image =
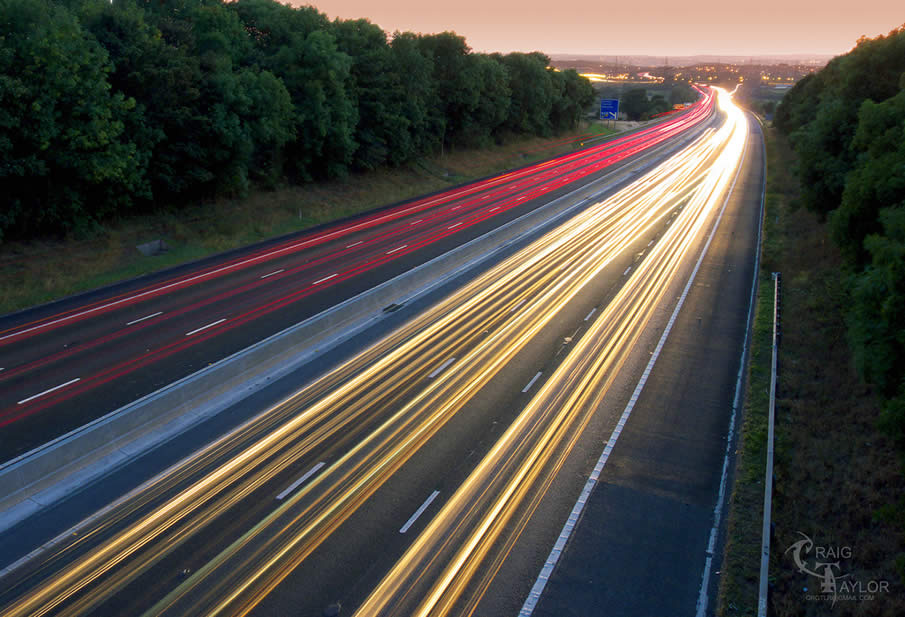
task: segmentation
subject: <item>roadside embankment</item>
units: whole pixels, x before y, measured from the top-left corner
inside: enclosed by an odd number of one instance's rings
[[[162,209],[159,213],[126,218],[64,238],[0,243],[0,315],[272,238],[365,212],[374,208],[452,186],[579,148],[581,135],[615,133],[596,122],[577,131],[551,138],[528,138],[482,149],[458,150],[396,168],[385,168],[362,174],[352,174],[345,179],[266,191],[256,191],[246,197],[202,203],[182,211]],[[136,246],[160,240],[166,244],[167,250],[151,256],[143,256]]]
[[[905,615],[905,596],[896,561],[904,532],[889,515],[904,486],[900,461],[889,439],[876,427],[881,409],[873,392],[858,378],[846,340],[844,315],[849,293],[842,260],[824,225],[815,215],[797,206],[798,180],[793,174],[795,155],[785,138],[774,129],[766,127],[767,181],[764,240],[747,390],[731,500],[717,616],[755,616],[757,600],[770,369],[773,286],[770,282],[771,271],[783,272],[783,312],[776,414],[775,481],[773,496],[773,535],[770,559],[770,599],[768,615]],[[798,552],[810,572],[801,572],[793,547],[805,534],[813,542]],[[837,594],[824,592],[828,562]]]

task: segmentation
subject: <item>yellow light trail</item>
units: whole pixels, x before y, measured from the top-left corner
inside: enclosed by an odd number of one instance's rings
[[[548,487],[578,435],[596,411],[607,388],[669,286],[727,188],[741,160],[747,137],[747,121],[725,93],[721,93],[720,104],[729,116],[726,125],[710,140],[721,156],[706,168],[704,180],[677,220],[565,360],[463,484],[359,609],[355,615],[426,615],[470,614]]]
[[[528,343],[569,301],[641,235],[660,225],[682,200],[691,199],[667,234],[675,232],[708,181],[699,169],[718,155],[724,128],[701,139],[612,198],[594,206],[510,258],[339,368],[164,474],[72,542],[61,544],[37,573],[53,570],[51,576],[13,580],[27,589],[2,610],[4,615],[78,615],[92,612],[196,534],[227,515],[243,501],[297,461],[318,452],[350,433],[361,434],[360,439],[336,460],[148,610],[146,614],[246,614],[366,500]],[[428,381],[426,376],[449,357],[458,357],[453,368]],[[653,253],[628,281],[637,280]]]

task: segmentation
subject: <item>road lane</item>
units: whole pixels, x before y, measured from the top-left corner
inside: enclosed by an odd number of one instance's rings
[[[336,298],[349,297],[448,248],[474,234],[482,232],[567,189],[578,173],[586,180],[651,144],[650,134],[643,133],[590,153],[584,152],[508,174],[452,193],[461,202],[450,208],[449,196],[430,197],[411,205],[355,223],[355,233],[366,233],[360,240],[331,230],[318,234],[314,249],[299,249],[307,240],[285,242],[170,281],[22,324],[18,329],[5,326],[0,341],[0,362],[6,370],[0,373],[0,426],[3,436],[0,458],[5,459],[90,420],[329,306]],[[40,400],[29,397],[55,385],[76,365],[81,383]],[[228,313],[230,317],[206,336],[177,344],[177,338]],[[523,180],[515,189],[504,182],[514,178]],[[375,227],[383,218],[392,220],[390,227]],[[344,273],[336,272],[336,261],[346,266]],[[421,219],[417,226],[408,219]]]
[[[727,145],[718,160],[707,163],[711,171],[648,258],[639,263],[638,270],[568,356],[481,463],[355,614],[362,615],[428,615],[471,614],[479,607],[484,596],[587,424],[598,410],[605,395],[655,310],[659,307],[671,280],[680,270],[691,247],[696,246],[736,173],[746,136],[746,125],[730,118],[721,141]],[[617,424],[614,433],[624,428]],[[583,607],[593,612],[594,606]]]
[[[31,600],[7,610],[33,613],[59,602],[60,614],[74,614],[100,606],[147,606],[164,584],[174,586],[154,612],[242,611],[256,604],[364,504],[471,400],[509,366],[595,278],[613,264],[617,276],[640,249],[663,233],[671,214],[681,207],[680,221],[693,219],[682,206],[702,190],[683,167],[653,173],[672,187],[653,198],[648,187],[627,190],[619,201],[601,203],[470,285],[368,351],[234,435],[217,442],[176,471],[102,525],[103,533],[82,533],[76,543],[63,546],[41,566],[43,576],[56,564],[70,574],[57,576],[45,591],[32,592]],[[327,467],[272,511],[275,496],[298,477],[297,467],[310,468],[323,460]],[[213,554],[210,533],[200,545],[192,536],[200,530],[213,528],[213,536],[232,543]],[[34,581],[26,574],[7,588],[17,593]],[[457,358],[453,369],[428,377],[450,358]],[[183,549],[182,562],[189,565],[173,569],[173,555]],[[537,369],[526,366],[519,383],[525,384]],[[580,322],[592,307],[583,302],[575,319]],[[666,233],[679,237],[683,226],[674,223]],[[184,571],[181,580],[163,574]],[[569,325],[570,340],[577,336],[574,325]],[[136,576],[153,584],[132,583]],[[241,517],[228,515],[237,508]]]

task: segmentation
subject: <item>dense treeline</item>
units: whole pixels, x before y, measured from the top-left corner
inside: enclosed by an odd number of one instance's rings
[[[664,113],[673,109],[673,105],[691,103],[698,99],[698,93],[687,83],[677,83],[669,90],[669,101],[661,94],[655,94],[649,98],[647,94],[647,90],[643,88],[636,88],[628,90],[622,98],[622,110],[630,120],[647,120],[658,114]]]
[[[271,187],[284,182],[301,183],[404,162],[448,147],[484,145],[510,134],[548,135],[573,128],[595,95],[589,81],[574,72],[548,69],[549,59],[541,53],[481,54],[471,52],[464,39],[451,32],[429,35],[396,32],[392,37],[366,20],[330,20],[312,7],[295,8],[267,0],[0,0],[0,179],[6,204],[0,211],[0,236],[21,238],[87,225],[110,217],[242,192],[252,185]]]
[[[800,158],[799,170],[803,205],[827,218],[832,236],[842,250],[851,269],[851,299],[848,320],[851,341],[858,366],[868,381],[876,385],[885,402],[883,423],[898,442],[905,448],[905,26],[885,36],[861,40],[849,54],[835,58],[823,70],[800,81],[784,98],[775,115],[774,124],[789,135]]]

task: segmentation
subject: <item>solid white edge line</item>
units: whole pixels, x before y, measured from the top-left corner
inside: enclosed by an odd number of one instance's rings
[[[227,320],[223,318],[219,320],[206,325],[186,333],[185,336],[189,336],[209,328],[219,324]]]
[[[407,521],[399,531],[400,535],[406,533],[409,529],[423,513],[435,499],[439,495],[439,491],[435,490],[431,494]]]
[[[298,479],[276,496],[276,500],[281,500],[297,488],[322,468],[326,464],[323,462],[319,462],[310,469]]]
[[[596,306],[595,308],[592,308],[591,310],[584,319],[584,321],[588,321],[594,314],[597,310]]]
[[[129,322],[125,325],[129,326],[140,322],[160,315],[164,312],[161,311],[160,311]]]
[[[42,396],[65,387],[74,383],[80,380],[78,377],[64,383],[48,389],[40,393],[31,396],[25,399],[18,401],[19,405],[23,404]]]
[[[386,251],[386,255],[389,255],[405,248],[409,245],[403,245],[398,247],[387,252]]]
[[[318,280],[313,282],[312,285],[317,285],[333,278],[339,275],[337,274],[339,273],[334,273],[330,275]]]
[[[273,272],[260,276],[260,279],[264,279],[275,275],[281,273],[285,271],[285,269],[280,269]]]
[[[527,385],[523,388],[522,393],[527,393],[536,381],[542,374],[542,372],[538,371],[533,378],[529,381]]]
[[[527,617],[531,616],[567,542],[600,475],[623,429],[663,347],[674,323],[677,318],[720,223],[727,204],[734,190],[742,165],[739,165],[736,175],[723,203],[721,209],[688,281],[648,363],[608,441],[559,535],[557,540],[526,599],[519,613],[519,617]],[[712,557],[708,557],[705,569],[705,579],[707,578]]]
[[[443,364],[437,368],[431,373],[427,376],[430,378],[433,378],[439,374],[444,370],[452,363],[455,361],[455,357],[449,357]]]
[[[745,359],[747,355],[760,267],[760,256],[765,206],[766,174],[766,148],[763,144],[763,178],[760,214],[758,220],[758,231],[755,252],[754,271],[749,301],[746,332],[744,338],[731,415],[727,433],[727,440],[717,501],[714,507],[714,524],[711,530],[707,550],[708,554],[703,571],[698,600],[696,606],[696,617],[705,617],[707,607],[710,572],[722,515],[723,503],[725,499],[730,461],[732,453],[733,436],[737,417],[742,398],[746,364]]]

